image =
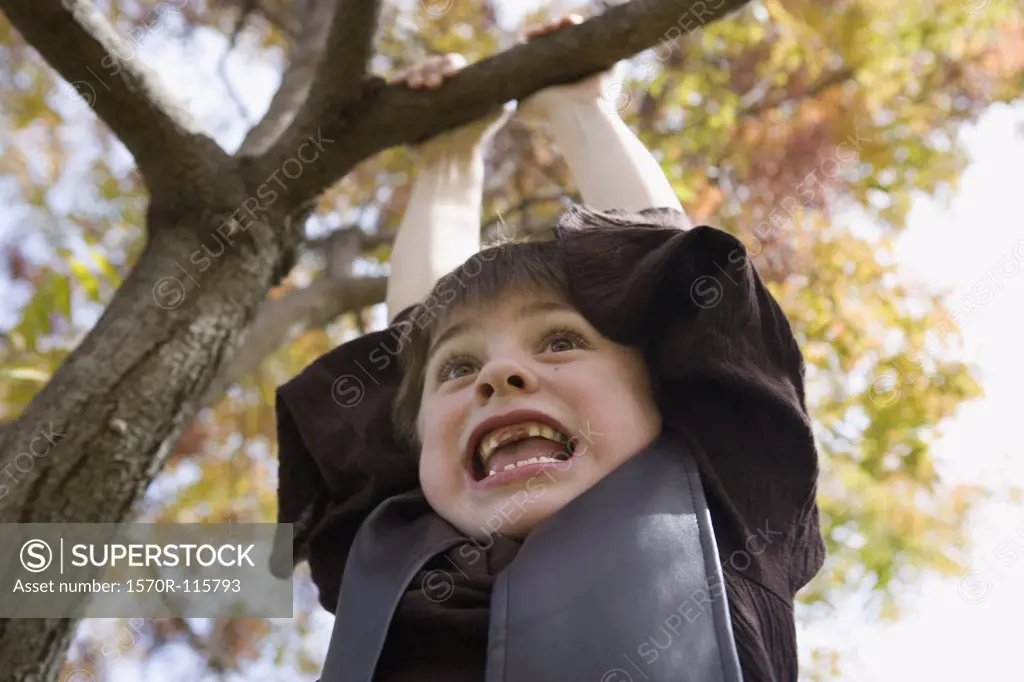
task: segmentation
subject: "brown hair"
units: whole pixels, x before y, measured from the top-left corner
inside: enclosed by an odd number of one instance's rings
[[[419,445],[416,425],[424,383],[429,348],[440,331],[444,329],[454,313],[463,308],[487,305],[512,292],[531,292],[551,294],[566,302],[571,302],[567,275],[558,246],[551,236],[546,235],[526,241],[509,242],[486,248],[470,258],[461,266],[441,279],[421,302],[403,312],[396,324],[404,329],[399,360],[403,375],[392,410],[392,419],[398,443],[418,452]]]

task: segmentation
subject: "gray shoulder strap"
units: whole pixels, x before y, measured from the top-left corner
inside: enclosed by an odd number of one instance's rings
[[[433,557],[466,540],[465,536],[431,511],[420,490],[387,499],[364,521],[352,545],[340,589],[333,630],[321,677],[321,682],[371,682],[395,611],[402,596],[418,571]]]
[[[665,432],[648,449],[634,457],[529,534],[511,565],[498,577],[492,597],[486,682],[532,682],[539,680],[610,682],[743,682],[730,620],[723,577],[710,517],[696,464],[684,442]]]

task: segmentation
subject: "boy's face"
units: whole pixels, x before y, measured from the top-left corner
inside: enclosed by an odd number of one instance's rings
[[[429,357],[417,426],[422,446],[419,470],[421,486],[430,505],[463,533],[481,539],[496,533],[519,539],[653,441],[660,431],[661,423],[641,351],[616,344],[603,337],[575,310],[552,296],[513,294],[484,309],[460,309],[439,332]]]

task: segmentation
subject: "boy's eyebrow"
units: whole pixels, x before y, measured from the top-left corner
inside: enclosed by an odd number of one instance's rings
[[[560,311],[567,311],[576,312],[573,307],[564,302],[552,300],[535,300],[523,305],[514,311],[513,318],[521,318],[530,317],[546,313]],[[471,319],[451,325],[441,333],[431,345],[427,355],[428,359],[432,357],[436,350],[442,345],[453,338],[479,327],[479,323]]]

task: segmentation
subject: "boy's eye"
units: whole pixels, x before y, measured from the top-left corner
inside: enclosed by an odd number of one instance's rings
[[[438,372],[438,379],[441,383],[458,379],[470,375],[475,371],[472,363],[468,360],[456,358],[445,362]]]
[[[580,348],[585,348],[589,345],[586,340],[582,335],[575,331],[567,329],[563,329],[552,333],[545,340],[546,348],[553,352],[564,352]]]

